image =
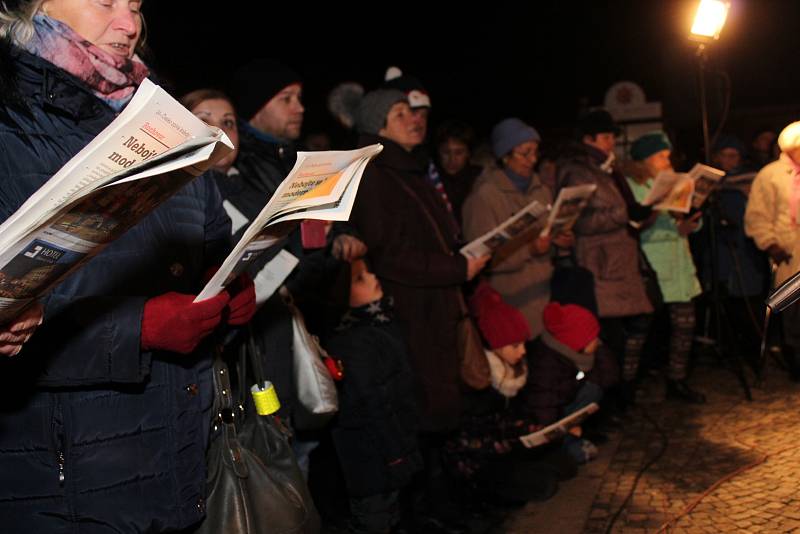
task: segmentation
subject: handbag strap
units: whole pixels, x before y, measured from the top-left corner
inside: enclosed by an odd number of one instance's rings
[[[417,193],[400,177],[390,170],[387,174],[392,177],[409,196],[415,201],[433,229],[436,236],[445,254],[453,256],[453,252],[447,244],[439,226],[434,217],[427,208]],[[468,315],[468,311],[463,294],[460,287],[456,287],[456,291],[459,304],[460,310],[463,315]]]

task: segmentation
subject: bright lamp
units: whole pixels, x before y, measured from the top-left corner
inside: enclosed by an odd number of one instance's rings
[[[726,0],[701,0],[696,13],[690,34],[690,38],[704,42],[718,39],[721,31],[725,23],[730,6],[730,1]]]

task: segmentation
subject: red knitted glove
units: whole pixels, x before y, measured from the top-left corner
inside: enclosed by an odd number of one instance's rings
[[[211,333],[221,320],[221,313],[230,299],[228,292],[224,291],[216,296],[197,303],[193,303],[195,296],[174,292],[170,292],[150,299],[145,303],[141,331],[141,347],[146,350],[159,349],[185,354],[191,353],[205,336]]]
[[[227,324],[236,326],[248,323],[252,318],[256,311],[256,296],[254,283],[251,277],[246,273],[242,273],[228,289],[237,291],[228,304],[228,313]]]

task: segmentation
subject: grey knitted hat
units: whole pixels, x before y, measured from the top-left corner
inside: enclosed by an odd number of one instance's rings
[[[385,126],[387,115],[393,105],[399,102],[407,102],[407,97],[402,91],[395,89],[379,89],[367,93],[360,102],[356,116],[356,128],[360,133],[377,135],[381,129]]]

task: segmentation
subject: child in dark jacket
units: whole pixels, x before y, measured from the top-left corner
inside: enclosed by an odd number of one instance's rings
[[[520,397],[523,411],[533,416],[538,423],[548,425],[593,402],[598,402],[602,396],[601,386],[606,380],[601,376],[606,366],[607,356],[598,356],[600,326],[597,319],[591,311],[579,305],[550,302],[543,311],[544,333],[532,343],[528,358],[530,377]],[[565,439],[565,450],[580,464],[595,458],[597,448],[589,441],[569,434]]]
[[[369,271],[363,259],[357,259],[350,266],[350,275],[342,283],[349,283],[349,308],[325,345],[331,355],[342,362],[343,378],[339,384],[339,413],[332,428],[332,438],[343,472],[350,502],[352,532],[389,532],[399,520],[399,491],[409,483],[413,474],[423,466],[417,443],[417,415],[412,378],[405,343],[393,319],[391,298],[384,296],[381,286],[375,275]]]
[[[446,450],[448,463],[453,472],[479,494],[489,499],[507,503],[546,499],[557,491],[558,473],[550,467],[532,459],[523,449],[519,437],[540,429],[540,425],[513,408],[512,401],[523,387],[530,376],[525,359],[525,342],[531,336],[528,322],[519,310],[504,302],[499,294],[486,283],[481,283],[471,299],[471,309],[487,347],[485,353],[489,367],[491,386],[481,390],[466,391],[464,395],[465,408],[459,433],[448,441]]]

